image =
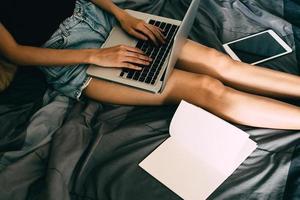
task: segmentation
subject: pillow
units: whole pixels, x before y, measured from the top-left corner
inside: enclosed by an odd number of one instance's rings
[[[17,69],[17,66],[9,62],[0,56],[0,92],[4,91],[10,84],[12,81]]]

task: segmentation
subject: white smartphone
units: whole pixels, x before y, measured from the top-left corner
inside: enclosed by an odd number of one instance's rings
[[[223,45],[225,50],[233,59],[254,65],[260,63],[285,55],[292,52],[292,49],[272,30],[268,30],[255,34],[224,44]]]

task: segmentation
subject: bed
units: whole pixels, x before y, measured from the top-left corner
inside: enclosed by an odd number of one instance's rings
[[[169,136],[168,130],[170,121],[176,109],[176,106],[153,107],[149,106],[124,106],[99,103],[89,100],[78,102],[72,100],[47,87],[43,77],[35,68],[19,69],[12,86],[0,96],[0,200],[30,200],[41,199],[66,200],[70,199],[79,200],[180,200],[178,196],[141,169],[137,164],[142,160]],[[226,42],[270,28],[280,35],[293,49],[293,53],[264,63],[263,67],[300,75],[300,0],[295,0],[202,0],[190,38],[203,44],[224,51],[221,44]],[[240,126],[238,127],[249,133],[251,138],[258,143],[258,147],[247,159],[208,199],[257,199],[261,200],[300,199],[300,131],[274,130]],[[182,19],[190,0],[115,0],[121,7],[134,9],[178,19]],[[297,99],[281,99],[296,105],[300,105]]]

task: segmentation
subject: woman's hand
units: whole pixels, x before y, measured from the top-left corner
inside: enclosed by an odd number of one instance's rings
[[[127,68],[136,70],[140,70],[143,69],[137,65],[149,65],[152,60],[152,59],[148,57],[140,50],[136,48],[123,45],[120,45],[115,47],[98,49],[93,50],[93,51],[90,58],[90,63],[93,64],[104,67],[108,67]]]
[[[122,28],[128,33],[133,36],[139,39],[146,40],[150,39],[150,40],[154,42],[155,45],[164,44],[165,42],[164,40],[165,38],[163,34],[163,30],[153,25],[149,24],[144,21],[140,19],[138,19],[132,16],[125,11],[122,10],[117,16],[116,16],[120,23]]]

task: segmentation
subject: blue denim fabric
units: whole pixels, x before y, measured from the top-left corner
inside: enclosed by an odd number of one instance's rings
[[[116,21],[114,17],[108,13],[102,10],[91,2],[83,0],[78,0],[75,7],[74,14],[61,23],[59,28],[43,46],[44,48],[63,49],[83,49],[100,48],[107,38],[109,33]],[[84,64],[77,64],[79,65],[52,67],[39,67],[45,73],[47,81],[54,89],[67,96],[79,100],[83,90],[87,85],[90,79],[86,72],[88,65]]]

